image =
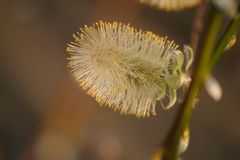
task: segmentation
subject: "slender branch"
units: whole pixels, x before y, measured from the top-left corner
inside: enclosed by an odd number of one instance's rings
[[[215,52],[214,52],[210,62],[209,64],[210,64],[209,68],[210,72],[221,56],[224,52],[224,50],[228,43],[231,37],[236,33],[238,28],[239,28],[240,24],[240,7],[239,7],[237,12],[236,14],[230,23],[222,37],[219,42],[216,49],[215,48]]]
[[[166,150],[165,154],[163,156],[163,160],[175,160],[177,157],[177,152],[182,131],[188,126],[192,113],[193,108],[198,90],[201,85],[202,85],[204,78],[206,72],[207,74],[208,64],[211,57],[211,53],[213,52],[215,44],[219,31],[222,22],[223,16],[220,12],[219,12],[215,10],[214,11],[211,16],[207,34],[204,43],[203,48],[196,66],[193,76],[193,78],[183,104],[178,113],[177,118],[167,140],[165,148]]]
[[[202,33],[203,25],[203,21],[206,10],[208,5],[208,1],[204,1],[206,2],[200,4],[200,5],[197,9],[193,23],[191,34],[191,36],[190,45],[193,51],[193,53],[196,53],[198,47],[201,31]]]

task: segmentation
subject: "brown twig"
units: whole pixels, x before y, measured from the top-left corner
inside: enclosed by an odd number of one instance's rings
[[[206,12],[208,4],[208,0],[205,0],[197,9],[193,23],[191,34],[190,46],[192,47],[193,51],[193,53],[196,53],[197,50],[200,37],[201,32],[202,33],[204,18],[204,16]]]

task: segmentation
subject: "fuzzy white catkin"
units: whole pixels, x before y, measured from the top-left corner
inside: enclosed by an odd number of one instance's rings
[[[177,11],[182,10],[186,8],[190,8],[199,4],[202,0],[139,0],[139,2],[150,6],[155,7],[161,10],[170,11]]]
[[[192,53],[190,47],[185,47],[186,54],[177,49],[178,47],[174,42],[169,40],[165,37],[160,37],[150,32],[144,32],[125,24],[114,22],[112,23],[99,21],[91,26],[85,26],[75,35],[73,35],[74,41],[68,44],[67,51],[69,54],[69,66],[72,70],[72,74],[81,87],[90,95],[95,98],[98,103],[105,105],[124,114],[132,114],[141,117],[156,115],[155,108],[156,102],[159,101],[166,110],[171,107],[176,103],[177,95],[176,91],[179,87],[187,85],[189,81],[188,72],[192,57]],[[168,103],[164,105],[163,100],[164,96],[168,98]]]

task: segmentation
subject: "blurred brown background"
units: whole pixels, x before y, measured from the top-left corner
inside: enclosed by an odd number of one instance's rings
[[[164,139],[173,121],[179,105],[168,111],[164,111],[159,105],[157,109],[157,116],[144,119],[139,119],[129,116],[122,116],[107,108],[101,107],[90,97],[85,94],[74,81],[68,72],[66,57],[66,44],[72,40],[72,34],[85,24],[90,24],[98,20],[115,21],[130,23],[138,28],[149,30],[163,36],[168,35],[169,39],[174,39],[180,46],[189,43],[191,26],[195,9],[191,9],[176,13],[166,13],[138,4],[136,0],[4,0],[0,0],[0,7],[0,130],[0,159],[7,160],[139,160],[148,160],[154,150]],[[184,155],[185,160],[240,160],[240,64],[239,43],[231,51],[225,54],[215,69],[214,74],[221,84],[224,91],[223,99],[216,103],[203,92],[192,119],[191,124],[191,136],[190,147]]]

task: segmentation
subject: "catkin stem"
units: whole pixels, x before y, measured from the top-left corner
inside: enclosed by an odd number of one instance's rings
[[[192,114],[193,108],[198,92],[199,87],[202,85],[204,78],[207,72],[208,68],[209,61],[211,57],[211,53],[213,52],[218,35],[221,24],[223,19],[223,15],[218,11],[214,9],[209,22],[210,22],[206,36],[200,56],[196,66],[188,92],[182,105],[177,116],[177,118],[167,140],[165,148],[166,150],[165,154],[163,156],[163,160],[175,160],[177,157],[177,152],[182,131],[185,128],[189,125],[189,122]]]

